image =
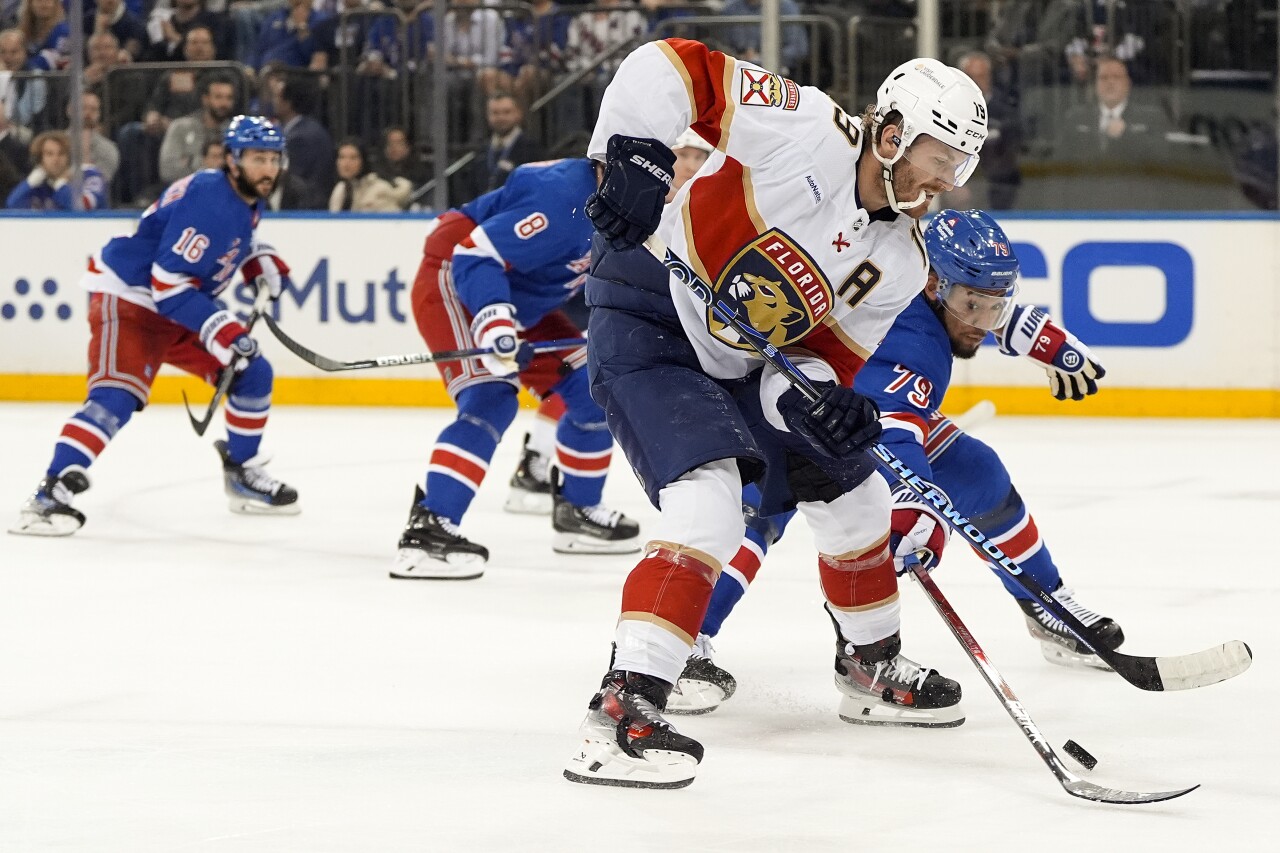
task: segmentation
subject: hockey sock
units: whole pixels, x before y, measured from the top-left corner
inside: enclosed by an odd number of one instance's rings
[[[1060,575],[1032,517],[1026,512],[1024,507],[1019,519],[1005,530],[998,532],[986,531],[992,540],[1005,554],[1016,562],[1038,585],[1047,590],[1056,589],[1060,581]],[[1034,600],[1019,584],[1002,569],[989,563],[991,567],[1007,590],[1017,599]],[[973,523],[980,526],[980,521],[974,518]]]
[[[899,629],[900,607],[896,576],[887,537],[861,553],[851,553],[838,556],[820,555],[818,563],[821,583],[825,597],[845,639],[856,644],[865,644],[887,637]]]
[[[528,449],[547,459],[551,459],[555,452],[557,426],[566,409],[564,402],[558,394],[552,394],[542,401],[537,411],[529,435]]]
[[[460,523],[483,480],[494,452],[503,434],[513,421],[518,407],[517,389],[505,382],[486,382],[465,388],[457,395],[458,416],[440,434],[430,456],[422,506],[456,524]]]
[[[679,677],[705,615],[718,567],[708,562],[709,555],[697,554],[672,543],[650,542],[644,557],[630,573],[624,585],[621,616],[615,633],[616,649],[614,668],[651,674],[673,684]]]
[[[97,387],[90,391],[88,398],[79,410],[66,421],[56,444],[53,457],[47,470],[48,474],[56,477],[74,469],[84,470],[90,466],[141,405],[137,397],[125,390],[111,387]]]
[[[273,378],[273,372],[269,363],[262,357],[251,360],[247,367],[237,375],[231,384],[225,409],[225,417],[228,437],[227,446],[229,459],[239,465],[258,455],[262,434],[269,415]]]
[[[599,504],[612,453],[613,444],[602,409],[590,398],[585,370],[576,370],[556,386],[557,395],[563,399],[566,410],[556,428],[556,464],[564,478],[561,494],[573,506],[588,507]]]
[[[727,617],[741,599],[754,579],[771,544],[779,540],[786,526],[795,514],[795,510],[772,516],[760,516],[757,509],[761,501],[761,495],[756,484],[746,484],[742,491],[743,513],[747,528],[741,545],[717,581],[701,632],[712,637],[717,635]]]

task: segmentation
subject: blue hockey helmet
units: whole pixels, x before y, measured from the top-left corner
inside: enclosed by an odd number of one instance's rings
[[[947,209],[934,216],[923,234],[931,268],[938,279],[938,297],[944,307],[963,322],[981,329],[994,330],[1004,326],[1013,310],[1018,289],[1019,263],[1013,252],[1011,242],[997,222],[985,212],[977,210],[959,211]]]
[[[263,150],[279,152],[283,158],[285,151],[285,136],[275,123],[264,117],[258,116],[238,115],[231,120],[223,137],[225,148],[237,162],[242,152],[246,150]]]

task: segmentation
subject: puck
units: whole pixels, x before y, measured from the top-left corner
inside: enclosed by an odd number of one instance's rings
[[[1068,740],[1063,746],[1064,751],[1087,770],[1091,770],[1096,767],[1098,760],[1077,743],[1073,740]]]

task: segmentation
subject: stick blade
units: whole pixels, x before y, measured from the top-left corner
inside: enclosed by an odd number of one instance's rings
[[[1238,676],[1250,668],[1252,661],[1251,648],[1242,641],[1234,640],[1213,648],[1189,655],[1155,658],[1163,690],[1193,689],[1210,685]]]
[[[212,419],[212,412],[208,418],[202,420],[198,419],[192,411],[185,390],[182,390],[182,396],[185,408],[192,426],[197,435],[202,437],[206,431],[208,426]]]
[[[1199,788],[1198,784],[1185,789],[1160,792],[1135,792],[1103,787],[1081,779],[1062,781],[1062,786],[1069,794],[1087,800],[1116,804],[1137,804],[1154,803],[1173,799],[1187,794]]]

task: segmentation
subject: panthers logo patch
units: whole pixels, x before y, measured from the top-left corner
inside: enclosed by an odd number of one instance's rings
[[[725,267],[713,286],[715,300],[725,304],[776,347],[786,346],[802,339],[831,311],[833,291],[817,265],[798,244],[778,229],[770,229],[743,247]],[[739,349],[753,349],[708,309],[708,329],[722,342]]]

